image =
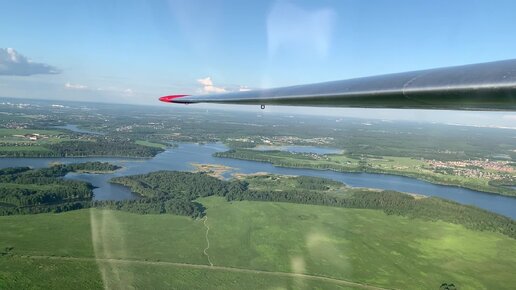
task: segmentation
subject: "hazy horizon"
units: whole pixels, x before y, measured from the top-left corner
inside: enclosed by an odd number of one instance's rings
[[[134,0],[109,2],[93,0],[84,2],[36,1],[11,1],[3,4],[4,10],[17,13],[5,13],[0,21],[0,96],[39,99],[49,99],[167,106],[158,102],[159,97],[172,94],[196,94],[226,92],[313,83],[416,70],[484,62],[515,58],[516,41],[509,37],[515,29],[513,12],[516,8],[514,1],[498,1],[495,10],[490,2],[460,0],[456,1],[416,1],[395,6],[389,1],[293,1],[271,0],[246,2],[190,0],[138,1]],[[410,120],[483,126],[516,127],[516,113],[413,110],[355,109],[284,107],[267,106],[264,112],[272,112],[398,120]],[[195,108],[253,111],[255,107],[204,105],[196,105]],[[178,106],[168,105],[172,110]],[[22,18],[25,25],[19,25]]]
[[[510,112],[496,111],[465,111],[431,110],[399,109],[372,109],[350,108],[327,108],[272,106],[267,106],[263,111],[258,105],[231,105],[209,104],[199,104],[189,105],[162,103],[157,100],[153,103],[145,104],[138,104],[107,102],[80,100],[41,99],[21,98],[0,96],[0,100],[20,101],[20,102],[33,100],[45,102],[51,102],[57,105],[61,102],[114,105],[119,104],[123,104],[131,106],[145,106],[166,109],[170,109],[172,114],[176,109],[181,111],[190,110],[212,110],[232,112],[253,112],[259,114],[267,114],[300,115],[315,116],[341,118],[352,118],[368,120],[405,121],[454,125],[516,129],[516,114]]]

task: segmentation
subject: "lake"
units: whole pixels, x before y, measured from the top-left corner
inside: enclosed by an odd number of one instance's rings
[[[276,174],[313,176],[327,178],[345,183],[350,186],[383,189],[422,194],[429,196],[435,196],[465,204],[472,205],[516,219],[516,198],[485,193],[463,188],[433,184],[412,178],[392,175],[363,173],[344,173],[329,171],[275,167],[268,163],[213,157],[213,153],[229,150],[225,145],[218,143],[201,145],[188,143],[180,144],[175,148],[170,148],[154,157],[149,159],[113,158],[0,158],[0,168],[22,166],[30,166],[36,168],[47,167],[51,162],[72,163],[94,161],[110,162],[124,167],[114,173],[102,174],[68,173],[65,178],[90,182],[97,187],[94,191],[96,200],[114,200],[133,199],[138,197],[121,185],[111,184],[107,181],[113,177],[146,173],[161,170],[176,170],[187,171],[195,169],[190,163],[201,163],[220,164],[234,168],[232,171],[225,173],[223,177],[230,178],[232,173],[248,173],[267,172]]]

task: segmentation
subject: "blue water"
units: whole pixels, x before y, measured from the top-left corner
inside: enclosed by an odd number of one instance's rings
[[[313,176],[327,178],[342,182],[348,185],[356,187],[364,187],[393,190],[421,194],[429,196],[435,196],[465,204],[472,205],[516,219],[516,198],[485,193],[463,188],[433,184],[423,181],[411,178],[391,175],[363,173],[342,173],[338,172],[307,169],[299,169],[276,167],[268,163],[212,157],[213,153],[228,150],[226,146],[217,143],[201,145],[197,144],[181,144],[176,148],[171,148],[150,159],[104,158],[0,158],[0,168],[18,166],[47,167],[51,162],[72,163],[91,161],[104,161],[123,166],[122,170],[109,174],[96,174],[70,173],[65,178],[87,181],[97,187],[94,191],[96,200],[120,200],[137,198],[128,189],[122,186],[107,183],[112,177],[146,173],[161,170],[193,170],[191,163],[208,163],[225,165],[235,168],[232,172],[225,173],[225,177],[230,177],[233,172],[246,173],[268,172],[277,174]]]

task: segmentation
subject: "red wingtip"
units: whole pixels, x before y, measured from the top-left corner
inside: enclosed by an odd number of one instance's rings
[[[173,99],[184,97],[189,95],[170,95],[168,96],[164,96],[159,98],[160,101],[165,102],[173,103],[174,102]]]

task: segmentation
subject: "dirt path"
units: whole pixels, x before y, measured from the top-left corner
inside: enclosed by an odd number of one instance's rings
[[[208,217],[206,214],[204,221],[204,225],[206,228],[206,233],[205,237],[206,237],[207,246],[204,250],[203,252],[207,257],[209,263],[211,267],[213,267],[213,263],[211,261],[209,254],[207,252],[210,246],[209,238],[208,237],[209,229],[210,229],[208,225],[206,224]]]
[[[205,270],[224,271],[239,273],[245,273],[261,275],[267,275],[285,277],[308,279],[310,280],[321,281],[363,289],[376,290],[380,290],[393,289],[391,288],[384,288],[350,281],[327,277],[305,274],[282,272],[275,272],[269,271],[238,268],[219,266],[214,266],[194,264],[170,262],[159,261],[150,261],[126,259],[102,258],[70,257],[44,256],[16,256],[18,257],[30,259],[43,259],[69,261],[79,261],[118,264],[138,264],[142,265],[165,266],[188,268]]]

